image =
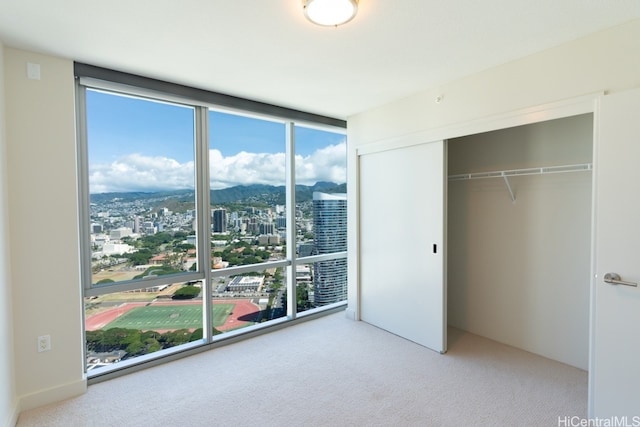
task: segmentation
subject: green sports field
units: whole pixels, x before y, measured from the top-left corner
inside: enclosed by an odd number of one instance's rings
[[[137,307],[127,312],[112,322],[103,329],[122,328],[146,330],[198,329],[202,327],[202,306],[198,304],[193,305],[156,305]],[[232,312],[236,304],[214,304],[212,311],[213,326],[216,327],[223,325],[228,317]]]

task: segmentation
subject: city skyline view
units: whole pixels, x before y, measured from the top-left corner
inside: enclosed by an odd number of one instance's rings
[[[87,90],[87,132],[92,143],[88,152],[90,193],[178,190],[194,188],[194,109],[190,107],[107,93],[95,90]],[[219,111],[210,110],[209,148],[210,186],[212,190],[250,184],[283,185],[285,180],[285,127],[283,123]],[[296,145],[296,184],[311,185],[321,181],[346,183],[346,135],[297,125],[295,129]]]

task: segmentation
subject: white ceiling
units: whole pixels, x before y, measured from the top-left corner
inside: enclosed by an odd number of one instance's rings
[[[7,46],[47,53],[87,63],[344,119],[351,115],[388,102],[563,43],[640,17],[640,0],[360,0],[359,13],[353,21],[336,29],[314,26],[304,18],[300,0],[0,0],[0,39]]]

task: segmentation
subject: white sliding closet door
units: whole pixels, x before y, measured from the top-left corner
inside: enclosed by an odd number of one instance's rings
[[[445,169],[444,140],[412,146],[359,155],[360,277],[360,307],[362,320],[439,352],[446,352],[446,283],[444,275],[444,257],[445,205],[444,201]]]

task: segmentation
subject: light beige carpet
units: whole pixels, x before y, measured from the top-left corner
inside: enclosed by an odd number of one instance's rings
[[[449,330],[449,353],[442,355],[365,323],[348,320],[342,311],[328,316],[91,386],[86,394],[60,403],[24,412],[20,416],[17,426],[315,426],[558,426],[558,417],[573,416],[586,417],[587,395],[587,372],[454,329]]]

